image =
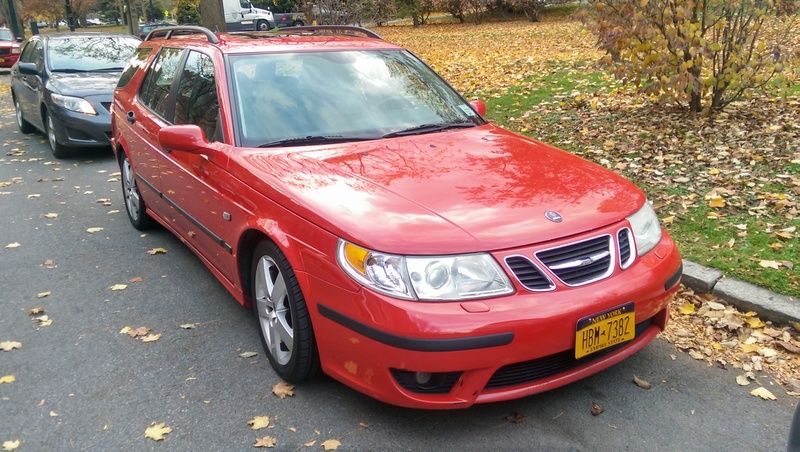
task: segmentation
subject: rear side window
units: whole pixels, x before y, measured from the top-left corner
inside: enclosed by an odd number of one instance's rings
[[[138,49],[130,59],[117,84],[117,88],[122,88],[128,84],[136,72],[146,61],[149,56],[152,52],[152,48],[143,47]]]
[[[157,58],[150,67],[143,82],[139,95],[141,102],[157,114],[164,118],[167,118],[167,111],[169,94],[175,77],[182,53],[182,49],[166,48],[162,48]]]
[[[213,63],[209,57],[199,52],[190,51],[184,65],[177,92],[174,120],[174,124],[194,124],[200,127],[209,141],[220,141],[219,120],[219,108]]]

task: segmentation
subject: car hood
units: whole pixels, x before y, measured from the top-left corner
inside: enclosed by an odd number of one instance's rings
[[[327,147],[319,146],[277,155],[262,150],[240,154],[241,161],[262,180],[288,195],[291,204],[304,211],[299,213],[344,238],[377,250],[410,254],[444,254],[505,249],[548,241],[592,230],[621,220],[637,210],[646,201],[643,193],[630,182],[602,167],[540,142],[519,136],[491,125],[468,129]],[[546,211],[557,211],[563,219],[557,223],[546,218]]]
[[[53,91],[65,95],[81,97],[96,95],[111,95],[119,80],[122,71],[116,71],[112,72],[63,73],[51,72],[48,79],[48,87]]]

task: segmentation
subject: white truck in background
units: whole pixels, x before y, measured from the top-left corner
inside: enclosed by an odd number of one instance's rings
[[[227,31],[253,31],[251,30],[264,31],[269,30],[273,28],[277,25],[272,12],[268,10],[253,7],[249,0],[223,0],[223,6]]]

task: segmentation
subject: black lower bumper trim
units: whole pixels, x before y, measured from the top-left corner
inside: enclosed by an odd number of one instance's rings
[[[434,352],[471,350],[507,345],[513,340],[514,334],[510,332],[468,337],[435,339],[411,338],[382,331],[357,321],[319,303],[318,310],[321,315],[366,337],[385,344],[402,349],[417,351]]]
[[[683,265],[682,262],[677,271],[665,281],[664,288],[666,292],[680,282],[682,276],[683,270]]]

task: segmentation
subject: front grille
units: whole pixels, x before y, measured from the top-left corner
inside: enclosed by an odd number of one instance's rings
[[[628,228],[624,228],[617,233],[618,244],[619,250],[619,257],[620,265],[623,269],[628,267],[632,263],[633,257],[631,251],[631,233]]]
[[[506,264],[522,285],[528,289],[534,291],[546,291],[556,288],[552,281],[540,271],[538,267],[530,260],[523,256],[509,256],[505,258]]]
[[[504,366],[497,370],[487,384],[485,389],[494,389],[528,383],[567,371],[613,352],[631,343],[626,342],[576,360],[574,350],[570,350],[536,359]],[[652,319],[648,319],[636,325],[635,336],[639,337],[652,323]]]
[[[438,394],[444,394],[449,393],[452,388],[461,376],[462,372],[445,372],[431,373],[429,382],[423,383],[418,383],[415,376],[416,372],[394,369],[389,369],[396,381],[404,388],[415,393]]]
[[[0,47],[0,55],[8,55],[11,53],[11,49],[7,47]]]
[[[598,237],[539,252],[534,255],[544,264],[562,281],[567,285],[574,286],[585,284],[601,279],[610,275],[612,270],[612,258],[611,237],[607,235]]]

